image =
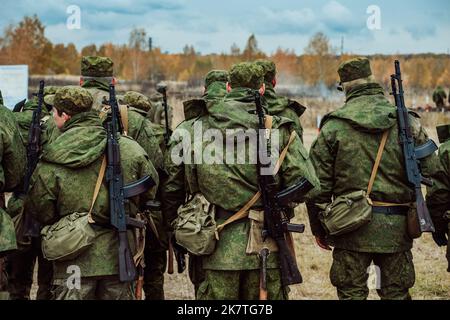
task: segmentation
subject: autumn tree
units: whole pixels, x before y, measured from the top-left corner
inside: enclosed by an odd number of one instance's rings
[[[43,74],[48,73],[51,61],[50,54],[52,49],[52,45],[48,39],[44,35],[45,28],[44,26],[36,15],[31,17],[25,16],[23,20],[19,22],[17,26],[10,25],[6,28],[4,36],[0,40],[1,55],[2,57],[0,62],[6,64],[28,64],[30,73],[39,74]]]
[[[138,80],[140,73],[140,67],[142,63],[143,51],[146,51],[148,43],[147,41],[146,32],[143,28],[134,28],[130,33],[129,41],[128,46],[130,50],[131,57],[131,61],[133,72],[133,77],[134,81]]]

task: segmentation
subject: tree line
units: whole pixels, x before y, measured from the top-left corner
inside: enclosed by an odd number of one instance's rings
[[[134,28],[130,33],[128,43],[120,45],[107,43],[98,46],[94,44],[86,46],[79,51],[74,44],[53,44],[45,35],[45,26],[35,14],[34,16],[24,16],[20,23],[8,25],[0,39],[0,64],[27,64],[31,74],[43,74],[47,75],[60,74],[76,75],[80,73],[80,60],[82,55],[99,55],[111,57],[115,64],[115,75],[122,79],[134,81],[150,80],[156,82],[163,80],[184,81],[193,86],[201,85],[205,74],[212,69],[228,69],[235,63],[263,58],[267,58],[275,62],[277,66],[280,83],[333,87],[338,82],[337,69],[342,61],[351,58],[355,54],[337,53],[337,49],[332,47],[327,36],[322,33],[315,34],[310,40],[302,55],[297,55],[293,50],[278,48],[273,54],[268,55],[259,49],[256,37],[251,35],[242,50],[237,44],[232,44],[229,53],[201,55],[192,45],[186,45],[181,53],[168,53],[157,47],[152,47],[143,28]],[[413,55],[370,55],[373,72],[379,82],[388,87],[394,59],[401,59],[406,84],[417,90],[428,90],[440,85],[449,87],[450,71],[450,56],[443,54],[417,54]]]

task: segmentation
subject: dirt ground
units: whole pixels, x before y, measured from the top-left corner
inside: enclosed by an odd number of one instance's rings
[[[332,261],[331,253],[320,249],[316,244],[308,224],[306,209],[304,205],[297,207],[296,222],[306,224],[305,234],[295,235],[297,260],[305,282],[299,285],[291,286],[290,298],[296,300],[324,300],[337,299],[336,293],[329,279],[329,272]],[[411,292],[413,299],[450,299],[450,275],[446,271],[445,248],[438,248],[434,243],[430,235],[428,234],[415,241],[413,252],[416,271],[416,283]],[[183,274],[165,275],[165,290],[166,300],[179,299],[183,300],[194,299],[194,291],[186,270]],[[316,129],[306,129],[304,137],[306,146],[309,148],[317,133]],[[378,299],[375,289],[371,289],[369,299]],[[428,130],[431,137],[436,140],[435,130]],[[35,297],[37,287],[33,286],[32,297]]]

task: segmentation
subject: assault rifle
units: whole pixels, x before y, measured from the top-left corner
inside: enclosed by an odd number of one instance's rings
[[[163,84],[159,84],[157,87],[157,92],[161,93],[163,96],[163,102],[165,121],[165,128],[164,139],[166,146],[168,145],[171,133],[171,130],[169,126],[168,113],[167,94],[167,86]]]
[[[421,184],[432,186],[432,181],[422,176],[420,169],[419,160],[426,158],[435,152],[438,148],[434,141],[430,139],[422,146],[416,148],[409,121],[409,113],[404,101],[404,92],[400,67],[400,63],[397,59],[395,62],[395,74],[391,75],[392,94],[395,100],[395,104],[397,108],[397,118],[400,143],[402,148],[403,154],[404,165],[409,185],[414,189],[415,201],[417,215],[418,225],[420,232],[434,232],[435,229],[426,205],[424,199],[421,188]]]
[[[106,121],[107,139],[107,158],[106,181],[108,182],[109,192],[110,222],[113,227],[118,230],[119,244],[119,276],[121,282],[131,282],[135,280],[137,274],[135,264],[128,240],[127,227],[145,228],[145,224],[141,221],[132,218],[127,215],[125,211],[125,204],[128,199],[143,193],[155,185],[154,181],[150,176],[146,176],[131,184],[124,186],[123,176],[121,168],[121,160],[119,142],[119,134],[123,133],[123,129],[118,104],[116,98],[114,84],[110,84],[109,93],[109,103],[111,110],[108,120]]]
[[[277,183],[273,175],[264,174],[262,170],[269,168],[270,164],[262,164],[261,159],[270,155],[266,142],[269,137],[266,137],[267,131],[265,125],[265,116],[261,101],[261,96],[259,91],[255,91],[255,98],[256,110],[259,124],[257,132],[257,163],[258,181],[264,212],[264,225],[262,233],[263,241],[270,236],[276,243],[278,247],[278,258],[281,271],[281,281],[283,286],[302,283],[302,278],[296,262],[295,254],[290,246],[288,242],[290,236],[289,232],[295,232],[300,233],[304,232],[305,225],[291,224],[284,211],[291,203],[299,203],[304,201],[304,195],[314,187],[307,179],[303,178],[295,185],[285,190],[280,191]],[[261,288],[263,292],[266,288],[265,270],[267,257],[270,253],[267,248],[263,248],[260,253],[262,270]],[[263,153],[263,148],[268,151]]]
[[[38,106],[33,112],[32,119],[28,134],[28,141],[26,150],[27,162],[23,186],[22,190],[15,195],[20,197],[26,195],[28,192],[32,175],[38,163],[41,150],[41,133],[42,135],[41,121],[44,93],[45,82],[42,79],[39,84],[39,90],[37,95],[38,101]],[[40,236],[40,225],[33,217],[28,214],[24,215],[24,236],[29,237],[36,238]]]

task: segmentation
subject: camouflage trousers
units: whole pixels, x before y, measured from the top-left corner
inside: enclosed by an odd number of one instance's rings
[[[150,250],[146,250],[145,255],[145,259],[144,280],[143,289],[145,293],[145,300],[164,300],[164,274],[166,269],[167,263],[167,254],[165,250],[155,251]]]
[[[228,271],[218,270],[205,270],[205,279],[200,285],[197,294],[197,300],[259,300],[260,274],[259,270]],[[269,300],[288,300],[287,288],[283,288],[281,284],[280,269],[269,269],[267,272],[267,291]]]
[[[378,294],[382,300],[411,300],[409,289],[414,285],[415,279],[415,273],[411,251],[387,254],[357,252],[336,248],[333,252],[333,262],[330,273],[331,282],[337,289],[337,293],[340,300],[366,300],[370,291],[367,284],[369,276],[368,269],[373,261],[375,267],[375,271],[379,270],[377,290]]]
[[[193,285],[194,285],[195,294],[196,296],[200,285],[205,279],[205,271],[203,268],[202,256],[195,256],[191,254],[189,256],[189,264],[188,268],[189,273],[189,277]]]
[[[91,277],[85,277],[80,279],[80,285],[78,288],[72,282],[69,286],[66,279],[55,279],[53,283],[54,287],[53,295],[55,300],[134,300],[134,293],[131,284],[120,282],[118,275],[113,276]]]
[[[30,246],[28,247],[14,252],[8,256],[7,270],[9,279],[8,280],[8,292],[9,290],[11,300],[26,300],[30,299],[30,292],[33,281],[33,273],[37,261],[38,275],[37,279],[38,289],[36,299],[39,300],[48,300],[52,299],[51,293],[52,287],[53,263],[45,259],[42,254],[40,238],[33,238]]]
[[[9,300],[9,293],[7,290],[8,284],[6,270],[6,258],[4,257],[0,257],[0,300]]]

